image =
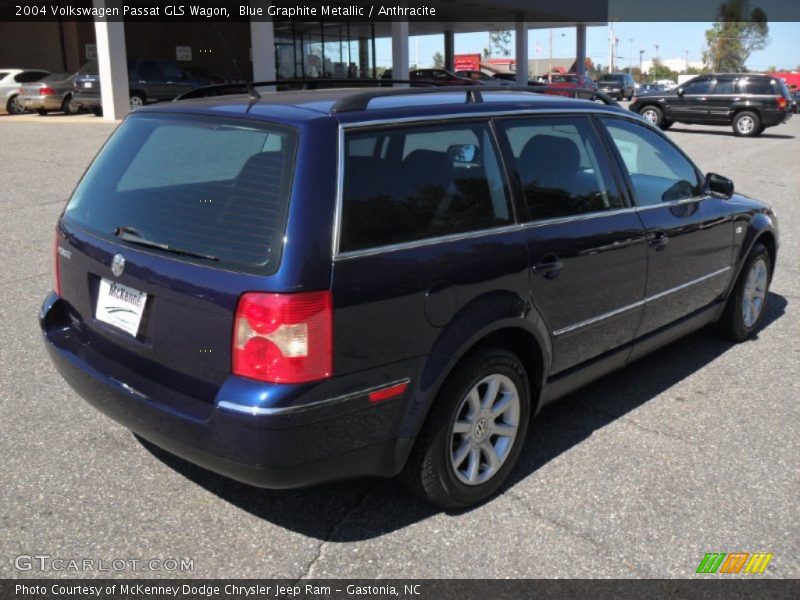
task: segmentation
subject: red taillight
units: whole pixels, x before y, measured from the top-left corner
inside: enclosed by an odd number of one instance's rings
[[[57,227],[56,229],[54,238],[53,249],[54,271],[54,282],[55,292],[61,297],[61,283],[60,264],[58,248],[59,240],[59,232]]]
[[[239,299],[234,320],[232,369],[234,374],[274,383],[303,383],[326,378],[332,376],[332,296],[330,291],[289,294],[251,292],[243,294]]]
[[[42,96],[55,95],[55,90],[49,87],[45,86],[44,86],[39,89],[39,95]]]
[[[786,97],[782,96],[778,96],[777,99],[777,107],[782,110],[785,110],[787,106],[787,101]]]

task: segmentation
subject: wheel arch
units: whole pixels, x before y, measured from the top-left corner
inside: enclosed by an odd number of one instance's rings
[[[441,389],[458,365],[468,356],[487,347],[498,347],[507,349],[519,357],[527,373],[531,392],[531,413],[535,414],[541,403],[541,391],[546,379],[552,355],[550,338],[543,321],[530,302],[511,291],[503,292],[493,292],[477,298],[463,308],[442,330],[424,364],[402,426],[402,437],[416,437]]]
[[[777,258],[778,242],[777,233],[771,218],[762,212],[753,217],[748,227],[745,239],[739,249],[734,267],[735,271],[728,288],[726,298],[730,296],[743,269],[747,259],[756,245],[760,243],[766,247],[770,257],[770,279],[773,275]]]

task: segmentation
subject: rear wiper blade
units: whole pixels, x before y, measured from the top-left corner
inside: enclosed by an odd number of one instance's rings
[[[115,233],[116,237],[124,241],[143,246],[162,250],[167,252],[214,261],[219,261],[218,257],[212,255],[174,247],[164,243],[155,242],[144,237],[134,228],[121,226],[116,228]]]

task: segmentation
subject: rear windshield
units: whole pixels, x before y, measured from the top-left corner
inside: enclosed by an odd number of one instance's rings
[[[601,81],[612,82],[618,82],[623,80],[623,76],[622,75],[614,74],[607,74],[602,77]]]
[[[136,237],[182,251],[173,257],[236,270],[274,273],[280,261],[297,143],[297,131],[285,126],[190,116],[143,113],[129,117],[111,138],[81,181],[65,211],[64,221],[116,242],[119,231],[134,232]]]

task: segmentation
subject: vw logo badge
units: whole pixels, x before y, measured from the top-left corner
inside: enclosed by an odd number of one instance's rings
[[[123,273],[125,266],[125,261],[124,257],[120,254],[116,254],[112,259],[111,268],[112,272],[115,277],[119,277]]]

